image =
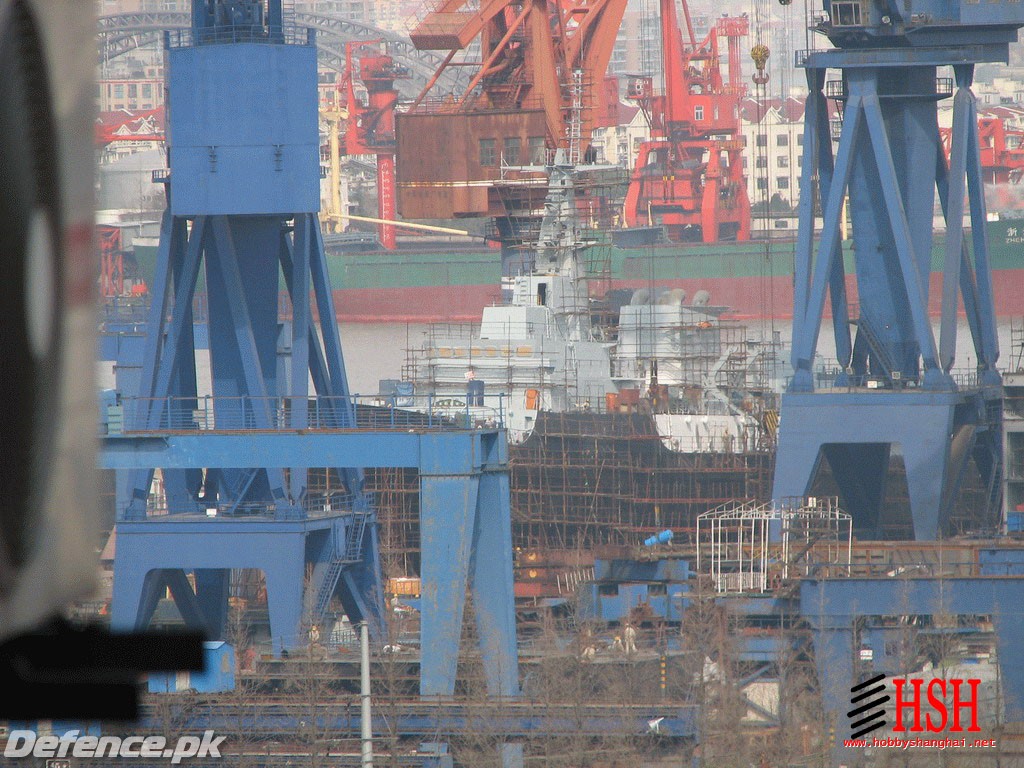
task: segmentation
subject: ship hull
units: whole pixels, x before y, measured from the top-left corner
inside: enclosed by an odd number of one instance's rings
[[[590,280],[590,295],[597,298],[614,289],[684,289],[692,298],[699,290],[709,291],[713,305],[729,307],[732,316],[738,319],[791,319],[793,310],[793,264],[795,241],[778,238],[767,241],[713,244],[665,244],[643,247],[600,246],[590,249],[587,259],[591,273],[601,275]],[[501,257],[495,250],[483,250],[451,253],[441,260],[437,254],[337,254],[330,257],[339,319],[350,322],[430,322],[479,318],[482,308],[500,299]],[[1024,317],[1024,220],[991,221],[987,226],[996,315],[1000,317]],[[936,317],[940,315],[944,238],[940,232],[935,238],[929,287],[929,312]],[[844,246],[848,296],[855,302],[857,293],[850,242]]]
[[[328,253],[328,260],[338,319],[343,322],[390,323],[401,322],[476,321],[484,307],[501,301],[502,257],[494,248],[464,248]],[[590,295],[597,297],[615,289],[683,288],[692,297],[700,290],[709,291],[713,305],[729,307],[733,317],[742,319],[791,318],[793,303],[793,239],[714,244],[665,244],[634,248],[603,246],[591,249],[588,260],[591,272],[601,275],[590,280]],[[1024,317],[1024,220],[1004,220],[987,224],[996,316]],[[939,316],[944,242],[940,233],[935,239],[929,288],[930,313]],[[136,247],[136,256],[143,276],[148,283],[157,249]],[[856,288],[849,242],[846,246],[847,289],[855,301]]]
[[[484,308],[498,301],[499,296],[493,285],[461,285],[457,286],[404,286],[385,289],[338,289],[334,291],[336,311],[339,321],[358,323],[394,323],[477,322]],[[793,319],[793,287],[791,275],[762,278],[742,277],[733,278],[683,277],[652,281],[655,288],[683,288],[691,297],[697,290],[707,290],[711,295],[713,304],[731,308],[726,316],[736,320]],[[993,272],[993,294],[997,318],[1024,317],[1024,268],[998,270]],[[929,314],[935,318],[941,314],[942,276],[932,272],[929,288]],[[609,290],[650,288],[652,282],[638,279],[619,279],[604,283]],[[856,303],[857,292],[855,278],[847,275],[847,295]]]

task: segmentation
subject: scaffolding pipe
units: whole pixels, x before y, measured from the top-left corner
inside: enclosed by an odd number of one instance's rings
[[[373,768],[373,760],[370,679],[369,636],[369,624],[364,621],[360,625],[361,667],[361,684],[360,688],[361,706],[361,712],[362,768]]]
[[[378,224],[385,224],[392,225],[398,228],[412,229],[442,233],[469,236],[474,236],[469,231],[451,228],[429,225],[419,224],[403,221],[370,217],[342,213],[337,215],[338,219]]]

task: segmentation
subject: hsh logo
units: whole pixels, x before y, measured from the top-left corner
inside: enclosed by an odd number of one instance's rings
[[[979,679],[949,679],[934,678],[928,681],[918,678],[894,680],[895,692],[895,724],[893,730],[897,732],[976,732],[981,730],[978,724]],[[969,713],[969,726],[964,728],[961,723],[961,714],[965,711]],[[912,724],[908,729],[904,724],[904,714],[912,714]],[[947,707],[946,695],[952,695],[952,705]],[[969,692],[968,698],[963,690],[965,682]],[[926,711],[922,727],[922,710]],[[948,725],[952,709],[952,724]]]
[[[877,696],[884,693],[885,689],[884,683],[872,688],[876,683],[881,683],[885,678],[885,674],[879,674],[857,684],[851,688],[851,704],[859,705],[846,714],[851,721],[852,738],[857,739],[868,733],[886,725],[884,718],[885,710],[880,707],[891,698],[887,695]]]

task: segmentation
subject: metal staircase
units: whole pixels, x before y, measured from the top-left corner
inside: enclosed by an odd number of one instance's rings
[[[372,514],[368,509],[353,510],[351,523],[346,527],[344,549],[339,553],[335,541],[334,557],[329,564],[317,592],[313,609],[313,623],[319,623],[323,619],[344,569],[362,561],[365,533]]]
[[[883,375],[891,384],[899,381],[899,374],[893,375],[898,371],[898,367],[889,353],[887,345],[883,341],[875,332],[871,324],[865,317],[861,316],[854,321],[858,328],[858,334],[862,335],[869,348],[871,358],[882,370]]]

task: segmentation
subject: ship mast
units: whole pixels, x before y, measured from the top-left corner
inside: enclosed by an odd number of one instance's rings
[[[545,286],[539,295],[536,289],[530,291],[531,296],[543,296],[541,302],[551,309],[565,338],[573,341],[592,340],[588,292],[586,284],[586,271],[579,254],[582,243],[580,236],[576,206],[575,178],[580,170],[564,149],[558,149],[548,167],[548,187],[536,250],[534,273],[529,280]]]

